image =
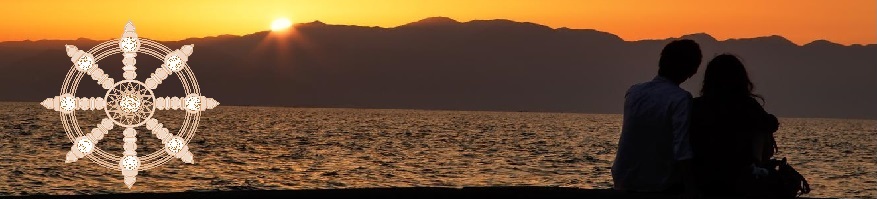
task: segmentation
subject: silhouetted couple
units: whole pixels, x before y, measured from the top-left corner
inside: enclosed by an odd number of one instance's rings
[[[767,163],[773,154],[775,146],[772,135],[778,128],[778,121],[776,117],[766,112],[758,101],[761,97],[752,93],[753,87],[744,66],[736,56],[725,54],[716,56],[707,64],[700,97],[692,99],[692,95],[678,86],[693,76],[698,70],[702,57],[699,45],[691,40],[676,40],[665,46],[660,55],[658,75],[651,81],[634,85],[626,92],[625,98],[622,130],[612,171],[615,189],[634,192],[654,192],[680,194],[693,197],[704,195],[741,196],[752,196],[756,179],[767,174],[767,170],[759,166]]]

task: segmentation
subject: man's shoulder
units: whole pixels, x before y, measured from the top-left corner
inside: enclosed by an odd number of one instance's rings
[[[641,92],[646,91],[650,93],[660,94],[660,96],[671,98],[675,100],[680,99],[684,99],[688,100],[692,99],[693,95],[691,93],[677,85],[663,83],[661,82],[650,81],[646,82],[638,83],[633,85],[628,89],[627,94],[634,92]]]
[[[625,94],[625,96],[627,96],[633,93],[637,93],[642,91],[643,90],[647,90],[643,88],[650,82],[641,82],[643,83],[638,83],[630,86],[627,90]]]
[[[632,91],[648,90],[661,89],[665,89],[661,82],[658,82],[653,80],[653,81],[640,82],[630,86],[628,89],[629,92]]]
[[[627,90],[632,90],[643,87],[648,84],[650,83],[650,81],[648,82],[642,82],[631,85],[629,89]]]

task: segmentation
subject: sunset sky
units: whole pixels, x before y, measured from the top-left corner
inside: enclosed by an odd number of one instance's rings
[[[137,32],[142,36],[160,40],[172,40],[228,34],[242,35],[270,29],[271,21],[280,18],[287,18],[295,24],[319,20],[329,24],[393,27],[428,17],[443,16],[462,21],[482,19],[505,19],[542,24],[555,28],[595,29],[616,34],[626,40],[660,39],[694,33],[705,32],[719,39],[756,37],[780,34],[798,44],[805,44],[818,39],[824,39],[843,44],[877,44],[877,0],[815,1],[783,0],[773,1],[751,0],[719,1],[687,0],[643,1],[634,0],[596,1],[579,0],[503,1],[456,0],[436,1],[399,0],[349,1],[336,0],[304,1],[211,1],[189,0],[159,1],[59,1],[35,0],[30,1],[4,1],[0,9],[0,28],[0,41],[91,38],[100,40],[119,37],[126,22],[131,19],[138,28]]]

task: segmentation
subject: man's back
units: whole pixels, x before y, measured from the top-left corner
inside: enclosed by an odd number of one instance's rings
[[[681,180],[675,164],[677,160],[685,160],[690,159],[692,155],[688,139],[688,126],[691,103],[691,94],[681,88],[675,83],[665,78],[659,76],[649,82],[634,85],[626,92],[624,108],[624,118],[619,146],[612,169],[612,173],[615,189],[631,191],[656,192],[665,191],[673,186],[680,185]]]

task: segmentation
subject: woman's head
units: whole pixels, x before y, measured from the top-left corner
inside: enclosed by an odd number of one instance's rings
[[[730,54],[724,54],[714,57],[707,65],[703,81],[703,86],[701,92],[701,96],[734,97],[740,97],[740,96],[761,98],[760,96],[752,93],[754,87],[743,64],[738,57]]]

